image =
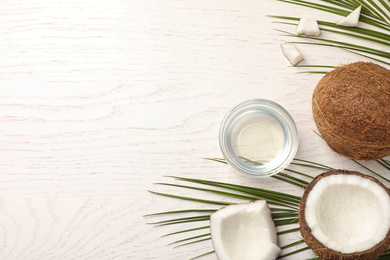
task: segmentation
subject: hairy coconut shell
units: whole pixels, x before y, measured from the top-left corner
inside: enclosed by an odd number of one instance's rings
[[[390,155],[390,70],[376,64],[369,62],[356,62],[351,64],[338,67],[325,75],[319,82],[314,91],[312,101],[313,118],[320,133],[331,149],[344,156],[357,160],[364,160],[379,159],[384,157]]]
[[[386,238],[377,244],[373,247],[367,250],[354,253],[343,253],[326,247],[325,245],[318,241],[316,237],[312,235],[311,229],[308,225],[306,221],[305,210],[306,206],[306,202],[309,194],[318,181],[322,180],[321,179],[330,175],[343,174],[352,174],[360,176],[360,177],[369,179],[377,184],[383,188],[390,196],[390,192],[388,188],[382,184],[379,180],[371,176],[360,173],[361,172],[342,170],[330,170],[319,175],[312,180],[306,188],[302,198],[299,210],[299,217],[300,231],[305,241],[309,248],[313,250],[322,260],[374,260],[378,258],[390,245],[390,228],[387,233]]]

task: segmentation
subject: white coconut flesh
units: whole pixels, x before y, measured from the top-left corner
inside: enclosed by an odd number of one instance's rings
[[[275,225],[272,219],[271,212],[266,202],[261,200],[249,203],[229,205],[219,210],[211,215],[210,222],[211,236],[215,251],[220,260],[272,260],[277,258],[281,250],[277,244],[277,235]]]
[[[306,221],[316,239],[327,247],[343,253],[347,253],[360,252],[371,248],[385,238],[390,226],[390,200],[389,196],[383,188],[371,180],[355,175],[330,175],[319,180],[310,192],[307,199],[305,211],[305,215]]]
[[[338,22],[337,21],[337,25],[348,27],[357,27],[359,22],[360,14],[362,6],[360,4],[360,6],[350,13],[349,15]]]
[[[288,59],[290,63],[294,66],[304,59],[303,55],[301,54],[297,48],[293,44],[289,43],[282,43],[281,46],[284,56]]]
[[[298,35],[302,35],[303,34],[307,36],[319,36],[321,32],[316,19],[312,18],[308,18],[304,17],[305,18],[301,18],[298,24],[296,31]]]

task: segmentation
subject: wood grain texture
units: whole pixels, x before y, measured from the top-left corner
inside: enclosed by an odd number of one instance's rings
[[[170,191],[152,183],[166,180],[165,175],[188,176],[262,187],[299,194],[300,190],[272,179],[252,180],[239,175],[227,166],[207,161],[203,157],[220,157],[218,138],[219,125],[225,113],[234,105],[249,98],[267,98],[278,102],[288,110],[296,120],[301,138],[298,157],[347,166],[349,162],[333,154],[313,131],[315,127],[311,117],[311,94],[320,76],[297,74],[299,69],[290,67],[280,49],[280,43],[285,40],[274,29],[276,25],[266,16],[271,14],[306,15],[308,11],[271,0],[225,1],[132,0],[66,1],[52,0],[30,1],[16,1],[4,0],[0,7],[0,259],[20,260],[25,259],[186,259],[213,249],[209,241],[175,249],[168,245],[174,238],[159,238],[163,234],[174,231],[175,227],[154,227],[146,223],[158,220],[143,215],[156,212],[191,207],[192,203],[159,197],[146,192],[150,190]],[[314,46],[302,48],[307,63],[335,64],[355,60],[356,56],[336,50],[323,49],[320,53]],[[217,259],[214,254],[203,259]]]

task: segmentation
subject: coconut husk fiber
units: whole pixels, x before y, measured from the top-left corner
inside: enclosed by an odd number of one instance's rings
[[[390,155],[390,70],[371,62],[357,62],[338,67],[325,75],[319,82],[314,91],[312,101],[312,107],[313,117],[319,132],[331,149],[344,156],[357,160],[375,160]]]
[[[299,217],[300,231],[305,241],[310,249],[323,260],[375,260],[390,246],[390,229],[388,230],[386,238],[371,248],[363,251],[352,253],[343,253],[329,248],[318,240],[313,234],[306,220],[306,203],[309,195],[315,187],[318,182],[322,179],[332,175],[356,175],[370,180],[382,187],[385,192],[390,196],[390,191],[384,184],[374,177],[355,171],[341,170],[336,169],[328,171],[316,176],[308,185],[302,197],[299,210]]]

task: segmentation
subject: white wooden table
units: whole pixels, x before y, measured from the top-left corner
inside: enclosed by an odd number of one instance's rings
[[[143,217],[148,213],[189,208],[199,204],[153,195],[146,190],[192,195],[190,191],[155,185],[156,182],[171,181],[167,175],[201,178],[266,188],[301,195],[302,189],[270,178],[253,180],[240,175],[226,165],[208,161],[203,157],[220,157],[218,138],[219,125],[226,112],[237,103],[253,98],[271,99],[285,107],[295,119],[300,133],[300,146],[296,157],[330,164],[340,168],[357,167],[349,161],[334,154],[314,132],[316,128],[311,115],[311,94],[322,75],[298,74],[304,69],[291,67],[281,52],[280,43],[290,40],[279,35],[275,28],[281,27],[266,15],[314,16],[318,18],[337,19],[333,16],[271,0],[200,0],[194,1],[162,0],[67,0],[13,1],[3,0],[0,4],[0,259],[8,260],[37,259],[187,259],[213,249],[210,241],[177,248],[168,244],[179,237],[159,238],[164,234],[178,230],[177,226],[155,227],[146,223],[161,220],[161,217]],[[355,55],[338,50],[311,46],[299,46],[305,58],[304,64],[335,65],[363,59]],[[286,259],[302,259],[313,255],[308,251]],[[299,234],[290,235],[291,242],[299,238]],[[216,255],[208,255],[202,259],[216,259]]]

